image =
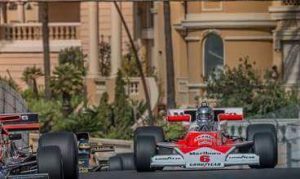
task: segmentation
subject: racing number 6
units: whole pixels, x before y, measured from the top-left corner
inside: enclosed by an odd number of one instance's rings
[[[200,158],[200,162],[209,162],[210,160],[210,156],[206,155],[201,155]]]

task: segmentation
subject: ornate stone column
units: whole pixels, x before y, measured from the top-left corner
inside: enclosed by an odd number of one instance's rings
[[[87,92],[88,98],[90,103],[93,104],[97,103],[99,101],[95,101],[96,93],[96,85],[95,81],[99,76],[98,55],[98,40],[99,42],[98,33],[98,2],[96,2],[90,1],[92,2],[87,2],[88,4],[88,15],[89,33],[88,31],[89,36],[88,57],[88,65],[87,82],[86,80],[87,88]]]
[[[6,7],[7,3],[6,2],[2,2],[2,4],[0,1],[0,24],[7,23],[6,21],[7,21]]]
[[[4,20],[4,18],[2,17],[4,17],[3,13],[3,9],[4,3],[1,3],[0,1],[0,24],[3,24]]]
[[[111,33],[112,31],[111,38],[111,76],[115,76],[117,73],[121,65],[121,54],[122,56],[121,47],[122,43],[121,38],[121,28],[122,26],[120,17],[113,3],[111,3],[111,26]]]
[[[18,15],[18,20],[22,23],[26,22],[25,21],[25,15],[24,2],[19,2],[17,3],[18,7],[17,9]]]

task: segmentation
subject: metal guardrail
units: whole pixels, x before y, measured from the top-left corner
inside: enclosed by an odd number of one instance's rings
[[[280,119],[276,120],[272,119],[258,119],[254,120],[247,120],[240,122],[236,122],[232,121],[227,123],[227,132],[231,135],[241,136],[246,137],[246,129],[249,124],[270,123],[275,125],[277,130],[278,143],[278,147],[279,151],[278,154],[279,162],[277,167],[300,167],[300,119]],[[90,142],[105,145],[111,145],[115,147],[115,153],[132,152],[133,150],[133,142],[126,140],[109,139],[95,138],[90,138]],[[38,149],[37,148],[37,142],[40,134],[30,134],[30,144],[33,145],[34,150]]]
[[[27,112],[28,110],[25,102],[21,95],[8,85],[7,83],[0,81],[0,113],[18,113]]]
[[[232,121],[227,123],[227,132],[231,135],[246,137],[246,129],[249,124],[255,124],[270,123],[275,125],[277,130],[278,146],[278,158],[279,160],[278,167],[300,167],[300,119],[255,119],[253,120],[247,120],[240,122],[236,122]]]
[[[90,142],[93,143],[95,143],[99,145],[107,145],[114,146],[115,150],[116,153],[131,152],[133,151],[133,142],[131,141],[126,140],[110,139],[94,138],[90,138]],[[38,141],[40,134],[35,133],[31,133],[29,136],[29,145],[32,145],[33,147],[33,149],[35,152],[38,146]]]

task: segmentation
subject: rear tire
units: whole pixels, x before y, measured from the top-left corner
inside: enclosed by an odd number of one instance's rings
[[[110,157],[108,161],[109,170],[112,171],[118,171],[123,170],[121,158],[117,155],[116,156]]]
[[[258,166],[256,165],[252,165],[249,167],[254,168],[274,168],[277,164],[277,145],[274,140],[274,136],[272,136],[272,134],[268,132],[264,133],[258,133],[254,135],[254,140],[253,138],[254,143],[253,148],[254,153],[258,155],[260,164]]]
[[[151,163],[151,158],[156,154],[157,154],[156,148],[156,144],[155,139],[153,136],[137,136],[136,141],[134,144],[134,154],[135,164],[137,171],[141,172],[148,171],[153,171],[154,169],[150,167]]]
[[[136,170],[134,158],[134,154],[132,153],[124,153],[117,155],[120,157],[122,164],[122,169],[125,170]]]
[[[56,146],[60,149],[63,162],[64,171],[68,171],[64,173],[64,178],[67,179],[78,179],[79,175],[78,162],[78,149],[76,137],[73,133],[69,132],[55,132],[51,133],[47,133],[42,135],[39,140],[39,147],[52,146]]]
[[[60,150],[57,146],[49,146],[45,147],[39,147],[37,153],[37,163],[38,173],[47,173],[49,177],[49,179],[64,179],[64,175],[63,164],[62,158]]]

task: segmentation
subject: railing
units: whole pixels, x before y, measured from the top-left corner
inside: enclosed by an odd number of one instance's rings
[[[93,143],[100,145],[105,145],[114,146],[115,152],[117,153],[132,152],[133,150],[133,141],[129,140],[108,139],[96,138],[90,138],[90,142]],[[38,140],[40,136],[40,134],[35,133],[31,133],[29,136],[29,144],[33,147],[33,151],[36,151],[38,146]]]
[[[20,94],[6,83],[4,82],[0,82],[0,113],[18,113],[27,112],[28,110],[26,104],[26,103]]]
[[[298,0],[282,0],[282,5],[290,5],[295,6],[296,5],[300,5],[300,1]]]
[[[10,41],[17,40],[38,40],[42,39],[42,27],[41,23],[13,23],[11,24],[4,24],[0,25],[0,30],[2,35],[1,40],[6,40]],[[69,40],[78,39],[79,37],[79,29],[80,23],[49,23],[49,38],[52,40]]]

